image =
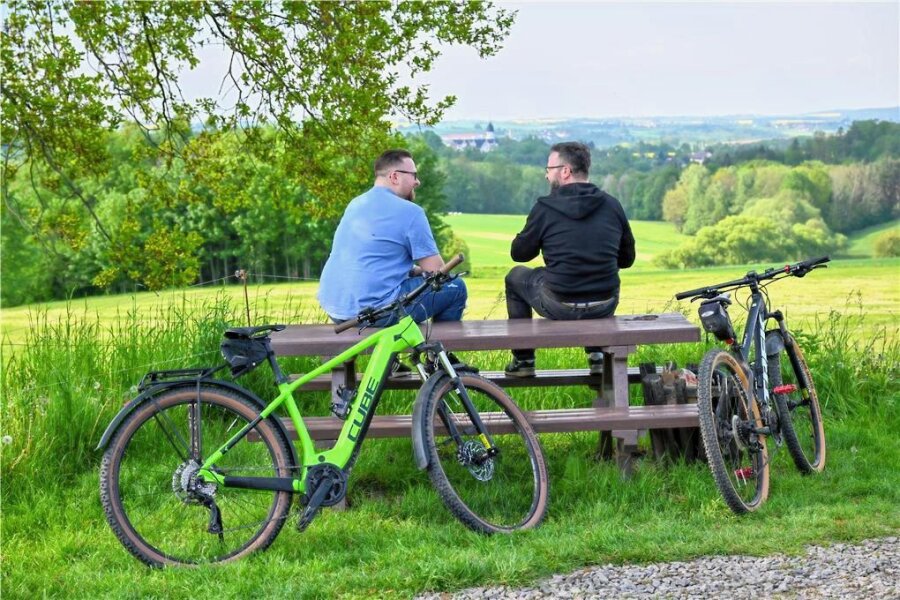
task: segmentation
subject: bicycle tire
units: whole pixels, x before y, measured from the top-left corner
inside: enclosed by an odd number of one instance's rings
[[[729,508],[738,515],[754,511],[766,501],[769,489],[769,464],[765,436],[751,431],[762,426],[758,406],[751,392],[747,374],[735,357],[723,349],[715,349],[706,353],[700,367],[698,377],[698,406],[700,429],[708,463],[716,485]]]
[[[445,376],[426,397],[424,439],[429,458],[428,472],[431,481],[445,505],[455,517],[472,530],[485,534],[506,533],[537,527],[546,515],[549,497],[549,478],[545,459],[537,437],[522,411],[500,387],[476,374],[467,372],[458,374],[472,402],[491,434],[499,454],[484,461],[485,444],[478,438],[450,378]],[[438,415],[438,406],[446,406],[451,419],[458,425],[463,444],[458,445],[447,432]],[[501,421],[504,425],[502,430],[497,427]]]
[[[184,487],[198,464],[190,462],[190,429],[187,419],[199,393],[196,386],[187,386],[164,391],[137,408],[116,431],[102,459],[100,473],[100,495],[106,518],[118,539],[132,555],[148,565],[156,567],[232,561],[268,547],[279,533],[289,512],[292,494],[284,491],[270,492],[205,484],[204,491],[212,498],[221,514],[222,534],[210,533],[212,510]],[[270,418],[257,424],[258,443],[241,440],[216,465],[217,472],[233,476],[290,477],[290,443]],[[254,403],[232,391],[206,386],[200,386],[202,452],[213,452],[260,414]]]
[[[824,470],[826,457],[826,445],[824,427],[820,405],[812,377],[802,352],[795,340],[791,337],[785,338],[780,331],[773,331],[768,334],[782,337],[784,350],[768,358],[768,372],[780,425],[780,430],[793,461],[800,472],[804,474],[818,473]],[[802,380],[807,382],[806,392],[808,397],[804,398]],[[785,393],[773,393],[780,385]],[[794,390],[787,390],[784,386],[794,386]]]

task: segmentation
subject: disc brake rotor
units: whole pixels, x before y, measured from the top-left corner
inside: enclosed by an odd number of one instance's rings
[[[487,450],[481,442],[473,440],[468,440],[459,448],[458,455],[458,459],[461,465],[465,466],[474,477],[480,481],[488,481],[492,479],[494,472],[494,459],[487,456]]]

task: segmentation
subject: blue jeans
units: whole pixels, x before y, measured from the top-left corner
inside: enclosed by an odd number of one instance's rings
[[[435,321],[460,321],[465,307],[467,298],[467,289],[463,279],[457,278],[445,284],[438,292],[429,289],[421,294],[412,305],[406,307],[407,314],[413,317],[415,322],[420,323],[431,317]],[[407,294],[420,285],[425,279],[421,276],[407,278],[400,286],[398,296]],[[377,320],[373,325],[377,327],[386,327],[396,324],[399,320],[399,316],[395,313]],[[332,319],[339,324],[340,320]]]

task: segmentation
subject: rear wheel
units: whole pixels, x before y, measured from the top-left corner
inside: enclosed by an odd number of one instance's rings
[[[824,429],[821,410],[813,380],[802,352],[794,339],[790,337],[784,338],[779,330],[768,334],[782,337],[784,349],[774,355],[768,357],[768,373],[783,438],[796,467],[805,474],[821,472],[825,467],[826,449]]]
[[[549,483],[546,464],[538,439],[523,413],[514,402],[501,388],[474,373],[460,373],[460,377],[470,399],[493,439],[493,447],[489,448],[487,437],[478,434],[452,381],[447,376],[435,386],[425,402],[425,424],[424,439],[429,457],[429,476],[448,509],[469,528],[482,533],[508,532],[536,527],[545,515],[548,503]],[[453,436],[448,432],[454,427],[458,436]]]
[[[727,505],[737,514],[755,511],[767,498],[769,486],[769,467],[765,436],[757,432],[762,426],[757,404],[751,393],[747,376],[735,357],[723,350],[715,349],[706,354],[700,367],[698,379],[698,407],[700,428],[708,462],[716,484]]]
[[[102,459],[100,478],[101,500],[109,523],[122,544],[139,559],[152,566],[159,566],[231,561],[267,547],[279,533],[290,508],[291,493],[225,487],[204,481],[198,472],[204,458],[219,448],[259,414],[253,403],[230,391],[209,387],[200,387],[200,427],[191,427],[196,418],[197,389],[192,386],[168,390],[148,400],[125,419],[112,439]],[[290,454],[288,441],[270,418],[257,424],[259,442],[239,441],[212,469],[223,476],[266,477],[290,477]],[[199,429],[199,444],[195,433]]]

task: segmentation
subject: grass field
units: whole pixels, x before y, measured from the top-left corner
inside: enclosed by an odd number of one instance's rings
[[[795,278],[774,284],[769,290],[773,301],[786,312],[795,327],[826,315],[832,310],[860,309],[864,314],[862,334],[884,327],[896,332],[900,310],[900,259],[868,259],[864,260],[838,260],[802,279]],[[228,297],[238,304],[243,304],[243,289],[235,285],[129,295],[112,295],[3,309],[0,318],[6,350],[13,350],[25,341],[26,331],[38,320],[54,323],[70,315],[100,324],[131,313],[138,315],[148,324],[152,324],[160,310],[180,306],[185,311],[218,297]],[[621,271],[622,287],[619,314],[685,310],[695,319],[695,308],[686,302],[677,303],[673,299],[675,292],[738,278],[751,268],[762,268],[768,265],[722,267],[680,271],[658,270],[645,265]],[[250,292],[253,322],[271,321],[295,323],[308,322],[327,322],[315,299],[317,283],[311,282],[251,285]],[[469,295],[466,319],[506,318],[503,277],[467,278]],[[497,267],[504,270],[515,264],[509,261],[507,265]]]
[[[641,460],[634,479],[622,481],[615,465],[595,460],[597,436],[589,433],[541,435],[551,477],[551,504],[547,521],[536,531],[486,538],[468,531],[446,511],[424,473],[414,469],[409,439],[367,441],[349,482],[350,511],[325,511],[302,535],[295,530],[293,516],[269,551],[232,565],[151,571],[132,558],[114,538],[98,501],[98,440],[107,423],[135,392],[133,386],[149,370],[182,368],[218,362],[218,342],[225,324],[244,324],[243,292],[236,286],[100,297],[5,309],[0,314],[3,335],[0,518],[0,594],[5,598],[63,597],[192,598],[197,596],[333,598],[408,597],[423,591],[444,591],[489,584],[522,585],[551,574],[603,563],[642,563],[736,553],[756,555],[800,552],[804,545],[895,535],[900,531],[900,444],[900,340],[897,315],[900,308],[900,259],[838,260],[802,279],[790,279],[769,288],[775,305],[784,309],[803,343],[823,406],[828,448],[826,472],[813,478],[799,475],[783,447],[773,454],[771,499],[757,513],[736,518],[721,501],[706,465]],[[624,273],[620,314],[680,310],[696,321],[696,306],[671,301],[677,291],[736,278],[759,264],[688,271],[659,271],[649,264],[648,254],[665,249],[675,233],[663,224],[636,224],[640,261]],[[523,217],[482,217],[454,225],[469,243],[475,269],[494,270],[468,280],[470,301],[466,318],[505,318],[502,273],[512,265],[505,252]],[[325,322],[315,302],[315,282],[251,285],[251,319],[258,322]],[[515,400],[527,410],[590,405],[593,392],[587,388],[516,389]],[[634,361],[699,362],[707,343],[640,347]],[[540,367],[563,368],[584,364],[581,348],[538,352]],[[414,393],[389,392],[378,407],[381,414],[410,411]],[[500,369],[509,357],[502,351],[464,354],[464,358],[484,369]],[[238,381],[266,399],[272,397],[267,368]],[[329,399],[325,393],[300,396],[303,414],[327,414]],[[281,362],[290,373],[309,370],[313,360],[295,357]]]
[[[454,214],[446,217],[445,221],[451,226],[455,233],[466,241],[469,247],[476,275],[485,270],[493,276],[501,276],[513,263],[509,255],[510,243],[517,233],[524,227],[526,215],[494,215]],[[632,221],[632,227],[636,240],[638,240],[635,268],[649,266],[653,258],[660,252],[675,248],[687,238],[676,230],[674,226],[666,222]],[[537,266],[544,264],[539,257],[527,264]]]
[[[855,233],[849,237],[848,243],[848,247],[845,253],[847,258],[855,258],[870,257],[874,255],[874,241],[881,235],[887,231],[892,230],[900,230],[900,220],[894,220],[894,221],[870,227]]]

